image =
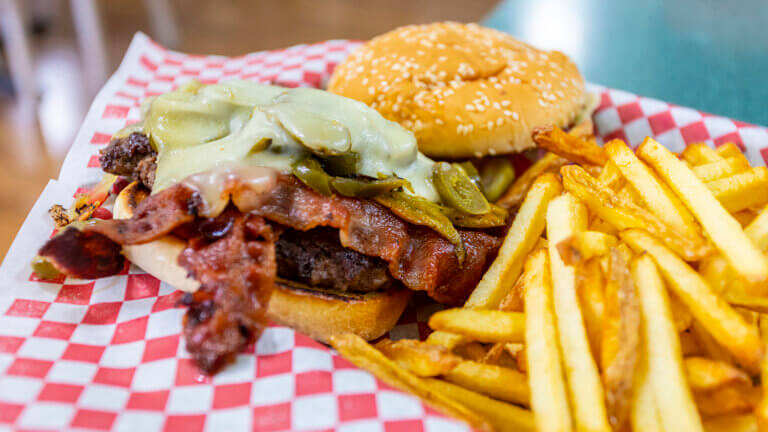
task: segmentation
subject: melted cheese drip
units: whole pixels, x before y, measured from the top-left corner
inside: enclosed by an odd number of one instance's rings
[[[357,155],[356,173],[375,178],[394,175],[409,180],[416,194],[436,202],[439,196],[432,182],[434,162],[419,152],[414,134],[383,118],[377,111],[359,102],[320,90],[302,88],[290,89],[244,81],[229,81],[221,84],[208,85],[192,82],[172,92],[156,97],[145,105],[143,123],[121,132],[126,133],[140,130],[148,134],[158,153],[158,165],[153,192],[162,190],[194,174],[205,172],[221,165],[230,166],[234,163],[245,166],[269,167],[285,173],[291,172],[292,165],[309,154],[334,155],[353,153]],[[213,175],[215,181],[223,180]]]

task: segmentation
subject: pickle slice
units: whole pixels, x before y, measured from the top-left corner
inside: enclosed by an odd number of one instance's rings
[[[515,171],[512,163],[507,157],[497,157],[484,160],[480,170],[480,176],[483,186],[483,191],[488,201],[493,202],[497,201],[503,194],[515,178]]]
[[[319,193],[328,196],[332,195],[331,181],[333,177],[327,174],[323,169],[319,162],[314,157],[307,157],[294,164],[292,172],[302,183]]]
[[[433,182],[444,204],[457,210],[470,214],[477,215],[484,214],[490,211],[490,205],[481,191],[472,181],[463,169],[446,162],[440,162],[435,165],[433,176]]]
[[[358,179],[352,178],[337,177],[331,180],[331,188],[342,196],[364,198],[369,198],[384,194],[399,188],[409,186],[409,181],[395,177],[389,177],[384,179],[374,180]]]

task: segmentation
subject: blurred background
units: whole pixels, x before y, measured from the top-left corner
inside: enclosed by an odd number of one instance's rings
[[[57,177],[60,165],[96,92],[117,66],[134,33],[141,30],[168,47],[191,53],[232,55],[336,38],[364,40],[401,25],[447,20],[481,23],[507,32],[539,47],[564,51],[573,58],[589,81],[757,124],[768,125],[768,31],[768,0],[674,0],[645,0],[640,2],[597,0],[229,0],[0,0],[0,215],[0,257],[1,261],[25,216],[48,180]]]

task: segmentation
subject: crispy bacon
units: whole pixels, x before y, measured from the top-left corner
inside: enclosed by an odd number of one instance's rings
[[[248,211],[269,221],[301,231],[305,231],[322,226],[338,229],[342,245],[365,255],[379,257],[387,262],[390,273],[410,289],[425,291],[438,302],[454,305],[462,303],[477,283],[495,254],[500,242],[499,238],[481,231],[459,230],[467,251],[466,261],[460,266],[452,244],[430,229],[408,223],[393,214],[389,209],[371,200],[321,195],[306,187],[292,176],[280,175],[274,188],[264,193],[260,205]],[[187,239],[185,225],[194,220],[201,203],[196,191],[180,183],[142,201],[138,206],[132,219],[99,223],[85,229],[100,233],[120,244],[141,244],[172,232]],[[236,196],[239,191],[232,189],[231,193]]]
[[[213,373],[232,360],[236,354],[259,337],[267,323],[266,310],[274,285],[276,270],[274,241],[275,237],[271,227],[260,217],[250,214],[244,215],[231,206],[223,214],[212,220],[201,220],[196,224],[202,233],[212,226],[220,227],[210,235],[200,235],[190,240],[187,247],[179,257],[179,262],[202,286],[194,293],[187,293],[181,302],[189,306],[183,322],[187,348],[201,369],[208,373]]]
[[[93,279],[113,275],[124,268],[124,258],[121,253],[121,246],[102,234],[92,231],[82,231],[72,228],[68,228],[51,239],[39,250],[38,255],[49,260],[58,271],[65,274],[85,279]]]

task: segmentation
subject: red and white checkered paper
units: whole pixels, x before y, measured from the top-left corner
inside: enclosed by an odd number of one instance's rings
[[[69,279],[40,281],[30,274],[29,261],[53,230],[46,210],[54,203],[69,203],[77,189],[98,181],[101,176],[96,155],[116,130],[138,119],[140,102],[147,96],[165,92],[192,78],[207,82],[239,78],[292,86],[322,86],[335,66],[359,43],[333,41],[235,57],[194,56],[169,51],[138,33],[120,67],[95,100],[63,166],[59,180],[50,182],[27,218],[0,269],[0,430],[70,430],[183,431],[244,430],[267,431],[292,430],[428,431],[467,430],[466,426],[431,410],[414,397],[392,389],[309,338],[284,327],[270,326],[256,345],[237,357],[237,362],[213,377],[202,376],[191,362],[180,336],[182,309],[175,307],[179,292],[132,266],[117,276],[90,281]],[[649,134],[676,152],[692,141],[705,141],[715,146],[732,140],[742,147],[753,164],[764,165],[768,157],[768,133],[766,129],[623,92],[591,86],[603,98],[595,119],[601,139],[622,138],[636,146]],[[425,337],[427,316],[439,307],[428,305],[410,308],[390,337]]]

